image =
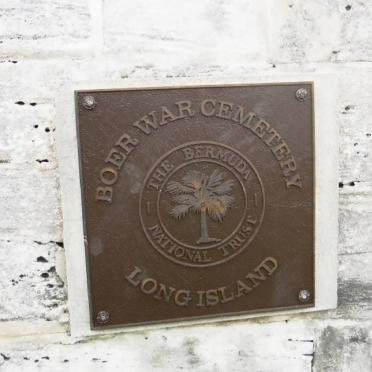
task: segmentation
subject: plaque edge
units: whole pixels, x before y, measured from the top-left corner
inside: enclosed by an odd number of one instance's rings
[[[277,317],[332,309],[337,306],[337,251],[338,227],[338,140],[330,144],[326,139],[330,133],[332,138],[338,138],[338,127],[335,117],[337,90],[336,74],[313,73],[308,74],[250,76],[240,80],[234,79],[196,80],[182,78],[168,79],[164,82],[143,80],[127,80],[124,84],[105,81],[97,82],[68,83],[61,87],[60,99],[57,103],[57,134],[56,139],[60,176],[63,223],[63,236],[65,245],[68,292],[68,303],[70,314],[70,327],[71,335],[77,337],[107,333],[125,332],[179,326],[208,324],[223,321],[231,321],[265,317]],[[314,163],[315,169],[314,176],[315,220],[314,245],[315,252],[314,256],[315,306],[278,309],[257,310],[237,315],[209,315],[205,318],[194,318],[187,320],[176,320],[108,327],[93,327],[90,317],[87,272],[83,227],[83,221],[78,148],[75,106],[77,92],[155,89],[173,89],[203,87],[254,86],[260,85],[295,84],[313,84],[313,103]],[[321,124],[327,122],[327,126]]]

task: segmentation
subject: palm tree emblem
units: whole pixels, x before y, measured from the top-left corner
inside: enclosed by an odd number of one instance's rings
[[[195,214],[200,214],[200,237],[197,241],[197,244],[214,242],[218,242],[220,239],[213,238],[209,237],[208,230],[208,216],[213,220],[221,223],[228,209],[232,206],[235,199],[231,194],[233,189],[234,183],[232,179],[224,180],[224,173],[214,170],[210,176],[198,171],[193,170],[186,173],[182,178],[181,182],[174,181],[170,181],[167,186],[166,191],[174,195],[172,200],[177,204],[171,209],[170,214],[174,218],[179,219],[183,218],[187,213],[191,212]]]

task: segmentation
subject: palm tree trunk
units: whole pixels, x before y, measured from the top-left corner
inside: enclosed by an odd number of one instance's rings
[[[201,235],[199,239],[199,242],[208,242],[209,240],[208,228],[207,223],[207,217],[206,208],[202,208],[201,211]]]

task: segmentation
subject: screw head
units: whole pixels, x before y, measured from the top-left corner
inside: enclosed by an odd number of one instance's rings
[[[82,102],[83,107],[88,110],[92,110],[96,105],[96,101],[94,97],[89,95],[83,97]]]
[[[301,102],[305,101],[305,100],[308,95],[308,91],[304,88],[301,88],[297,90],[295,94],[297,100]]]
[[[303,303],[305,303],[309,301],[310,299],[310,293],[309,291],[305,289],[306,290],[300,290],[298,296],[299,301]]]
[[[97,315],[96,319],[99,324],[105,324],[110,321],[110,316],[108,311],[102,310],[97,313]]]

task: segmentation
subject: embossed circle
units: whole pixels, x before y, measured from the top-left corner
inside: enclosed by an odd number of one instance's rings
[[[242,251],[250,244],[260,227],[264,215],[265,201],[262,182],[256,170],[247,158],[238,151],[228,146],[214,142],[201,141],[186,143],[168,152],[158,160],[147,174],[141,191],[139,211],[142,228],[148,240],[157,251],[170,260],[183,266],[200,267],[214,266],[230,260]]]
[[[166,190],[162,189],[158,194],[157,206],[157,210],[159,221],[163,230],[171,237],[173,241],[185,247],[195,249],[207,249],[215,247],[220,245],[231,237],[238,229],[242,225],[244,221],[244,217],[246,213],[244,213],[247,209],[247,197],[243,183],[241,181],[237,175],[233,170],[224,167],[225,175],[227,172],[231,172],[233,178],[237,181],[235,186],[235,190],[239,186],[243,195],[243,200],[244,206],[242,215],[236,227],[234,225],[231,231],[226,237],[222,238],[217,242],[207,242],[202,245],[193,244],[188,244],[180,239],[177,239],[172,233],[166,226],[161,215],[168,212],[167,208],[161,209],[162,202],[161,198],[162,194],[166,194]],[[188,163],[182,165],[178,167],[172,172],[168,176],[164,183],[167,184],[167,181],[174,178],[174,174],[186,167],[191,166],[195,166],[204,163],[210,163],[215,166],[220,164],[213,160],[206,160],[202,159],[200,160],[194,160]],[[179,224],[180,228],[183,225]]]

